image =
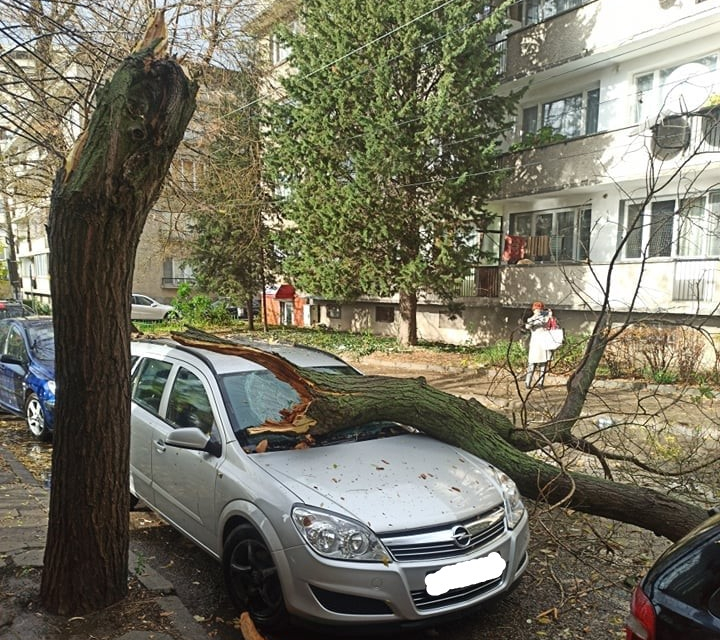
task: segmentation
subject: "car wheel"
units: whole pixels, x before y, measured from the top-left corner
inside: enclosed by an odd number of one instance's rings
[[[272,554],[256,530],[251,525],[240,525],[231,532],[223,547],[223,572],[227,590],[233,604],[239,612],[247,611],[257,625],[265,628],[276,629],[286,626],[287,616],[277,570],[272,559]]]
[[[43,441],[47,441],[51,439],[51,433],[47,428],[43,411],[42,406],[38,397],[35,393],[31,393],[27,398],[25,404],[25,412],[26,422],[31,433],[37,438]]]
[[[172,310],[172,311],[167,312],[164,317],[165,322],[166,321],[171,320],[178,320],[181,318],[181,314],[177,311],[176,310]]]

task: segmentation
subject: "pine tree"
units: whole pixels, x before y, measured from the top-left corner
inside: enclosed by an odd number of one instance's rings
[[[480,251],[471,241],[473,231],[486,228],[490,216],[484,205],[501,180],[496,163],[498,145],[514,114],[519,94],[497,95],[499,54],[491,47],[504,22],[503,13],[470,0],[439,3],[429,0],[308,0],[302,3],[298,35],[286,28],[282,34],[291,48],[294,72],[281,81],[286,95],[271,104],[269,134],[265,158],[279,198],[278,206],[287,224],[279,241],[284,254],[283,270],[299,288],[333,299],[350,300],[365,295],[387,296],[400,294],[401,342],[417,342],[415,315],[418,296],[429,291],[449,302]]]
[[[209,147],[209,157],[203,171],[199,186],[197,206],[193,216],[194,236],[191,259],[194,275],[201,289],[231,298],[245,306],[252,326],[252,301],[264,287],[265,279],[275,263],[266,224],[265,205],[260,177],[259,128],[257,108],[245,106],[254,103],[254,74],[244,72],[227,74],[214,79],[221,97],[215,100],[209,114],[216,126]]]

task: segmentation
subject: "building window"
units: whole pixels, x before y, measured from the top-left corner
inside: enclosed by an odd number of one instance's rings
[[[34,259],[35,273],[36,276],[44,277],[49,276],[49,253],[44,253],[42,254],[36,254],[33,259]]]
[[[521,238],[525,257],[535,261],[575,261],[586,260],[589,256],[591,221],[591,209],[587,208],[520,213],[509,215],[509,235]]]
[[[341,319],[341,309],[340,305],[327,305],[326,310],[327,317],[330,319]]]
[[[533,134],[539,133],[540,129],[545,129],[549,132],[571,138],[597,133],[599,120],[600,88],[594,88],[581,93],[557,99],[523,109],[522,118],[522,137],[526,140]]]
[[[648,125],[655,124],[662,112],[679,113],[696,109],[701,105],[686,104],[686,95],[695,97],[696,93],[702,98],[706,92],[709,99],[713,92],[712,78],[718,67],[718,54],[712,54],[692,61],[644,73],[635,77],[635,121]],[[678,77],[678,69],[682,77]]]
[[[694,197],[680,200],[671,199],[659,200],[651,203],[644,208],[639,205],[627,202],[623,203],[618,236],[618,243],[625,241],[622,254],[624,258],[633,259],[660,257],[695,258],[720,258],[720,190]]]
[[[521,0],[515,3],[511,9],[511,17],[517,16],[525,25],[537,23],[550,18],[558,14],[581,6],[592,0]]]
[[[393,323],[395,318],[395,312],[394,307],[390,306],[375,306],[375,321],[381,323]]]
[[[275,66],[280,65],[288,59],[291,53],[291,46],[286,42],[277,34],[273,34],[270,39],[270,51],[271,63]],[[290,30],[293,35],[298,33],[298,23],[296,19],[288,25]]]
[[[683,201],[681,208],[682,214],[679,221],[678,230],[677,252],[680,257],[720,257],[720,191],[710,192],[706,197],[695,198]]]
[[[198,181],[203,177],[206,168],[204,164],[187,158],[179,160],[176,164],[176,171],[175,173],[177,181],[186,189],[195,190],[199,187]]]
[[[175,288],[184,283],[193,284],[195,280],[191,266],[187,264],[184,259],[170,258],[166,258],[163,262],[163,269],[162,286],[166,288]]]

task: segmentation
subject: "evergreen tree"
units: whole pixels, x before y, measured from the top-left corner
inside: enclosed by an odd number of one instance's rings
[[[334,299],[349,300],[364,294],[384,296],[400,294],[401,343],[417,342],[415,315],[418,296],[429,291],[450,302],[463,276],[479,256],[471,240],[474,230],[486,228],[490,216],[483,207],[501,179],[496,164],[497,147],[514,114],[519,94],[497,95],[499,55],[491,45],[504,23],[503,11],[472,0],[439,3],[435,0],[305,0],[301,6],[299,34],[285,28],[281,35],[292,48],[291,63],[295,71],[281,81],[286,95],[269,106],[269,131],[265,158],[278,194],[283,194],[277,203],[287,224],[279,241],[284,255],[283,271],[302,289]]]
[[[222,78],[214,78],[217,96],[208,114],[215,127],[209,147],[209,159],[202,171],[193,226],[195,232],[190,259],[197,282],[201,289],[231,298],[245,306],[252,327],[252,301],[264,288],[265,279],[275,263],[264,216],[264,201],[260,179],[259,130],[257,109],[246,105],[255,103],[253,74],[226,73]]]

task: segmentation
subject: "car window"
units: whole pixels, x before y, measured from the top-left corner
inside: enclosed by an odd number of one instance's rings
[[[146,358],[136,368],[131,380],[132,390],[132,398],[137,404],[158,415],[163,391],[173,365],[171,363],[150,358]]]
[[[28,356],[24,340],[18,329],[14,327],[10,330],[7,345],[7,353],[23,362],[28,362]]]
[[[701,546],[691,551],[680,560],[672,563],[658,581],[658,588],[669,595],[699,609],[707,608],[710,596],[718,589],[720,572],[720,528],[715,535],[709,539]]]
[[[30,344],[31,351],[41,360],[53,360],[55,353],[54,331],[52,323],[46,324],[31,324],[27,326],[28,339]]]
[[[176,374],[169,396],[166,417],[169,422],[176,428],[195,427],[201,429],[205,434],[210,434],[214,423],[212,411],[206,390],[201,380],[193,372],[181,367]]]
[[[4,324],[0,324],[0,351],[6,353],[5,347],[8,334],[9,334],[10,326],[11,325],[3,323]]]
[[[354,375],[362,375],[359,371],[348,365],[338,365],[334,366],[329,366],[313,367],[307,368],[311,371],[315,371],[318,372],[331,374]]]
[[[22,317],[26,315],[32,315],[32,309],[28,314],[28,308],[24,305],[17,303],[0,303],[0,318],[11,318]]]

